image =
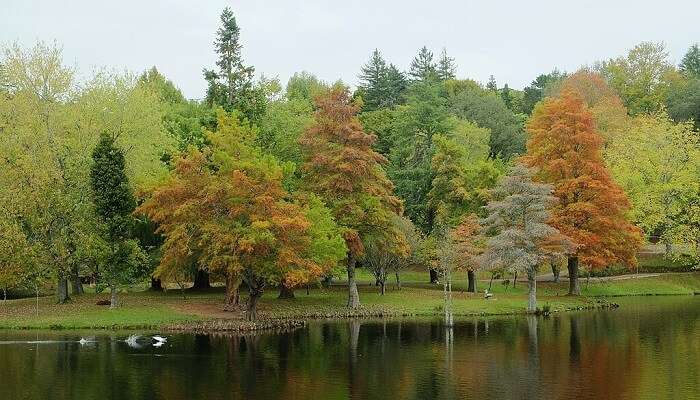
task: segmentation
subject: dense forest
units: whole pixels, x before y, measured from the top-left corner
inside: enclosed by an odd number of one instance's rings
[[[244,292],[247,319],[255,320],[257,300],[270,288],[289,298],[297,288],[330,283],[334,278],[347,277],[349,308],[361,306],[355,278],[356,267],[371,270],[382,293],[389,279],[400,283],[402,269],[422,269],[431,282],[443,284],[448,298],[453,274],[466,273],[473,292],[477,270],[526,275],[530,283],[529,311],[536,311],[535,277],[540,271],[568,268],[571,294],[579,294],[579,274],[614,266],[635,267],[637,251],[646,243],[664,243],[667,257],[694,266],[700,262],[700,47],[693,43],[678,65],[673,64],[663,44],[642,42],[624,54],[572,71],[546,70],[521,91],[492,77],[484,83],[456,76],[456,60],[445,50],[420,49],[406,71],[385,59],[379,49],[358,62],[359,86],[323,81],[309,72],[298,72],[286,84],[260,76],[242,57],[243,46],[234,12],[225,8],[214,41],[217,63],[202,70],[208,88],[202,100],[190,100],[155,67],[136,75],[101,70],[86,80],[64,62],[59,44],[37,43],[34,47],[6,46],[0,59],[0,288],[3,292],[55,290],[59,303],[81,294],[86,281],[111,292],[111,307],[117,307],[119,287],[150,280],[153,291],[171,287],[226,285],[225,307],[237,308]]]

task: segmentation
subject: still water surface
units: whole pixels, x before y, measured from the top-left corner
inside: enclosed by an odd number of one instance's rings
[[[621,300],[621,309],[565,314],[545,318],[519,317],[462,319],[457,322],[450,339],[440,321],[351,321],[314,324],[291,333],[242,336],[216,335],[170,335],[166,344],[155,348],[147,337],[133,347],[123,341],[132,333],[0,331],[0,399],[212,399],[623,399],[700,399],[700,296],[692,297],[653,297]],[[95,342],[79,344],[80,337],[94,336]],[[138,332],[148,336],[158,332]]]

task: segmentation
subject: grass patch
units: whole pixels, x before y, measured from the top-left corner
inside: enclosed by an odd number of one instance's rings
[[[669,274],[652,277],[597,282],[586,285],[585,280],[581,280],[582,286],[582,295],[591,296],[630,296],[653,295],[692,295],[700,292],[700,273],[679,273],[677,274]]]
[[[171,290],[165,293],[142,292],[120,293],[120,307],[112,310],[105,306],[94,305],[98,300],[106,299],[108,295],[91,293],[74,297],[69,304],[56,305],[54,297],[40,297],[39,315],[35,315],[35,300],[31,298],[0,302],[0,329],[164,329],[175,326],[181,329],[191,326],[219,326],[223,329],[232,329],[243,323],[243,312],[226,312],[222,310],[223,288],[215,288],[205,292],[186,292],[184,296],[179,290]],[[427,273],[414,272],[405,275],[403,288],[398,290],[389,284],[385,296],[380,296],[377,286],[370,286],[374,277],[360,269],[360,295],[362,306],[359,310],[349,310],[345,307],[347,295],[345,286],[335,285],[329,288],[312,288],[307,296],[305,289],[297,289],[295,299],[278,300],[276,289],[268,289],[259,304],[259,316],[266,321],[298,320],[357,317],[400,316],[441,316],[443,304],[442,286],[426,283]],[[655,276],[602,281],[581,279],[582,296],[576,297],[565,296],[569,282],[538,282],[538,303],[549,307],[550,312],[557,312],[605,306],[609,296],[664,295],[684,295],[700,293],[700,273],[680,273]],[[493,299],[485,300],[482,293],[466,293],[466,276],[453,283],[453,309],[456,316],[512,314],[524,313],[527,302],[527,283],[519,281],[514,289],[511,282],[507,287],[499,281],[493,281],[492,291],[495,295]],[[481,292],[489,283],[483,279],[476,288]]]

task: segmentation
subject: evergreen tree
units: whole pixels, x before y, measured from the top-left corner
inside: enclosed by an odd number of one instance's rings
[[[548,85],[553,84],[565,78],[567,74],[559,72],[556,68],[551,73],[539,75],[530,85],[524,88],[522,110],[525,114],[531,114],[536,104],[545,97],[545,90]]]
[[[90,173],[90,180],[92,191],[92,197],[96,213],[105,230],[105,244],[108,248],[105,262],[101,269],[102,277],[110,286],[112,308],[117,306],[116,291],[118,285],[128,283],[135,277],[139,275],[139,269],[146,267],[146,256],[132,236],[132,230],[134,223],[132,215],[136,205],[125,171],[125,161],[123,151],[115,145],[113,137],[103,132],[92,156],[93,163]]]
[[[436,69],[437,67],[433,60],[433,53],[427,49],[427,47],[423,46],[416,57],[412,60],[409,73],[413,81],[423,81],[428,79],[432,79],[436,77]]]
[[[230,8],[226,7],[220,17],[222,25],[217,31],[214,44],[218,59],[216,63],[218,70],[204,69],[204,77],[208,84],[206,96],[206,102],[210,105],[218,105],[229,111],[235,109],[239,111],[250,120],[254,120],[258,114],[261,100],[253,85],[254,67],[244,65],[241,53],[242,46],[240,42],[240,29]]]
[[[686,76],[700,79],[700,48],[697,43],[692,45],[688,51],[684,56],[679,66],[679,70]]]
[[[383,103],[388,88],[386,84],[387,82],[388,69],[384,60],[378,49],[375,49],[372,54],[371,59],[361,68],[360,81],[359,87],[363,92],[364,111],[372,111],[380,108]]]
[[[447,80],[456,78],[456,66],[454,58],[448,57],[447,53],[445,48],[443,48],[441,54],[438,64],[437,69],[437,73],[438,79],[443,80]]]
[[[497,92],[498,90],[497,83],[493,75],[490,75],[488,83],[486,85],[486,89],[491,91],[493,92]]]
[[[407,104],[399,110],[394,127],[394,134],[390,157],[389,175],[396,186],[396,194],[404,200],[406,214],[426,235],[432,231],[433,216],[427,204],[427,196],[431,188],[433,176],[431,165],[434,150],[433,141],[433,134],[449,134],[454,128],[454,120],[449,117],[445,99],[440,94],[440,85],[430,81],[413,83]]]
[[[393,107],[404,103],[405,94],[408,84],[405,74],[399,70],[394,64],[390,64],[387,69],[385,79],[385,91],[382,106],[385,107]]]
[[[500,94],[503,101],[507,108],[512,110],[513,102],[512,103],[512,98],[508,84],[505,84]]]

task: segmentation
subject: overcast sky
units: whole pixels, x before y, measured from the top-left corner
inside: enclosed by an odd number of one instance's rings
[[[205,88],[201,68],[213,66],[215,58],[212,45],[221,10],[228,5],[233,9],[240,27],[245,61],[256,68],[256,73],[279,78],[284,83],[295,71],[307,70],[328,81],[341,80],[356,85],[358,71],[375,47],[380,49],[388,61],[406,70],[419,47],[426,45],[437,54],[444,46],[458,64],[458,76],[485,82],[492,73],[500,86],[505,83],[514,88],[523,88],[536,76],[556,68],[570,72],[582,65],[622,54],[640,41],[665,41],[673,62],[677,63],[691,44],[700,41],[700,0],[608,0],[604,1],[526,0],[497,1],[391,0],[354,1],[310,0],[127,0],[109,1],[87,0],[0,0],[0,44],[16,42],[28,47],[37,40],[56,41],[63,46],[66,63],[86,73],[103,66],[139,72],[154,64],[190,98],[202,98]]]

